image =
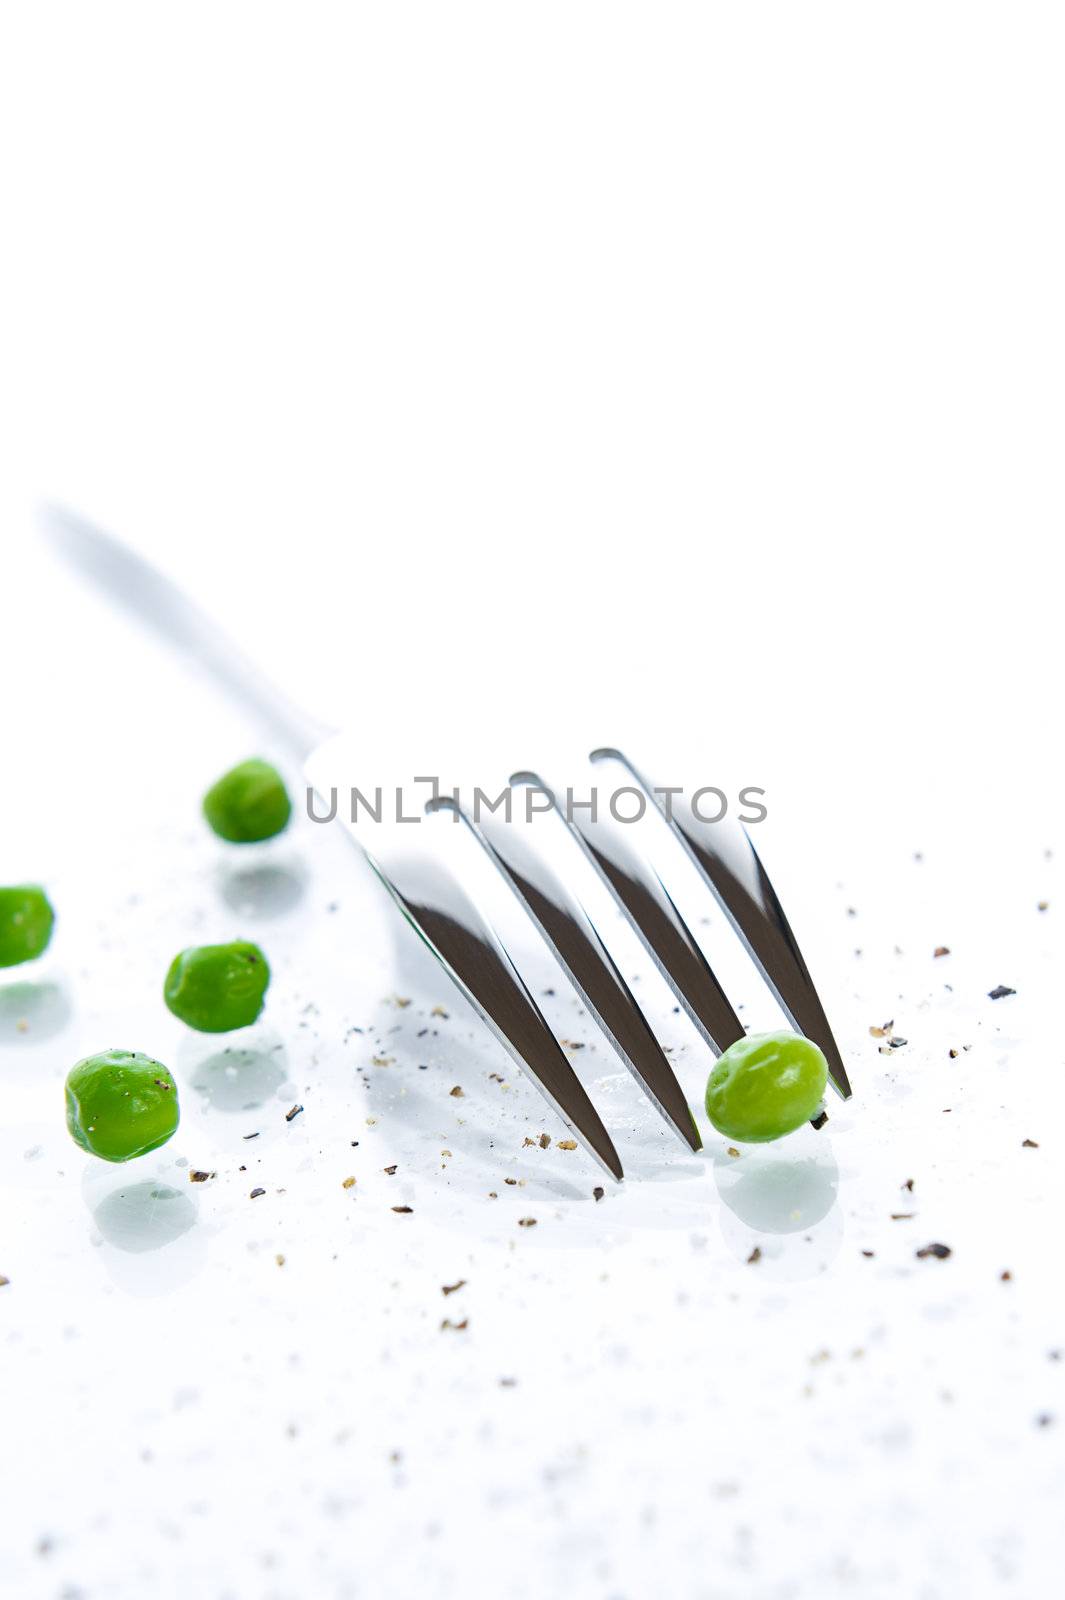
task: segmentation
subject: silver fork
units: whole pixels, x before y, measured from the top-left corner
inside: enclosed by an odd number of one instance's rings
[[[369,826],[364,820],[340,818],[398,906],[503,1046],[540,1089],[569,1130],[616,1180],[623,1178],[622,1165],[609,1134],[496,929],[442,858],[438,830]],[[450,810],[463,821],[526,910],[608,1041],[673,1131],[694,1151],[702,1141],[681,1087],[658,1041],[587,911],[535,846],[533,828],[516,818],[482,817],[461,791],[423,801],[425,812]],[[320,796],[352,786],[351,746],[289,702],[236,647],[226,634],[165,577],[129,548],[69,511],[48,507],[42,521],[51,542],[74,565],[201,666],[285,743]],[[852,1094],[847,1073],[818,995],[787,918],[744,826],[729,816],[716,823],[702,822],[682,796],[657,787],[626,755],[613,747],[599,747],[588,758],[637,784],[679,839],[796,1030],[815,1041],[825,1053],[834,1090],[844,1099]],[[564,820],[711,1050],[718,1055],[745,1033],[742,1024],[660,876],[630,840],[630,831],[606,816],[576,817],[559,803],[560,788],[550,777],[528,770],[511,774],[511,785],[533,785]]]

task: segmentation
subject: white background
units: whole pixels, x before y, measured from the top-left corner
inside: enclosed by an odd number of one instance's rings
[[[61,917],[46,961],[0,984],[0,1246],[6,1580],[18,1596],[571,1595],[596,1599],[1035,1594],[1059,1573],[1065,1366],[1057,1230],[1062,1102],[1055,844],[1060,844],[1059,569],[1063,357],[1062,16],[1056,5],[57,5],[35,0],[0,19],[2,880],[47,882]],[[625,1189],[596,1205],[583,1155],[523,1148],[547,1115],[406,933],[345,841],[303,823],[248,864],[204,836],[198,796],[223,766],[269,741],[195,673],[82,588],[38,546],[33,506],[43,496],[72,504],[177,575],[309,707],[419,770],[427,749],[483,749],[488,775],[550,738],[625,743],[702,782],[765,785],[771,814],[759,837],[821,986],[857,1091],[824,1132],[733,1161],[710,1129],[705,1159],[680,1158],[560,989],[551,1018],[573,1040],[627,1165]],[[154,1051],[178,1074],[185,1116],[176,1140],[134,1170],[102,1168],[73,1149],[62,1126],[61,1079],[77,1056],[111,1043]],[[163,1010],[157,988],[180,945],[239,931],[261,939],[275,967],[270,1009],[235,1077]],[[697,1105],[708,1062],[647,972],[644,997]],[[887,1061],[867,1031],[890,1018],[910,1043]],[[949,1262],[914,1259],[931,1238],[953,1245]],[[752,977],[747,1014],[772,1022]],[[218,1171],[200,1189],[177,1161]]]

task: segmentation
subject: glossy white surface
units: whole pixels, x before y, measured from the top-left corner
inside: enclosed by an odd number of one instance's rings
[[[1061,220],[1060,14],[1054,7],[733,8],[187,8],[165,28],[149,7],[40,5],[5,20],[0,120],[15,248],[3,259],[2,881],[44,880],[60,912],[54,946],[38,966],[0,976],[0,1335],[5,1585],[22,1600],[402,1596],[704,1600],[944,1599],[1050,1592],[1061,1571],[1065,1353],[1060,1263],[1062,1080],[1058,587],[1046,565],[1060,528]],[[621,743],[696,782],[764,785],[771,814],[758,841],[821,990],[856,1087],[824,1131],[734,1158],[705,1125],[705,1156],[686,1156],[595,1037],[545,957],[524,953],[626,1162],[626,1185],[594,1201],[598,1171],[557,1144],[548,1112],[464,1007],[344,840],[303,820],[275,846],[237,855],[205,834],[197,804],[217,771],[268,742],[184,665],[97,603],[32,543],[36,494],[66,498],[178,574],[292,692],[415,773],[441,749],[483,750],[488,764],[551,739]],[[183,1122],[172,1144],[128,1170],[92,1162],[66,1138],[61,1089],[70,1062],[111,1043],[157,1053],[180,1080]],[[227,1057],[169,1017],[158,992],[175,949],[230,933],[260,938],[276,974],[264,1022]],[[697,1106],[709,1061],[649,964],[619,935],[619,948]],[[756,1026],[777,1016],[714,914],[699,931]],[[868,1030],[889,1020],[907,1044],[886,1057]]]

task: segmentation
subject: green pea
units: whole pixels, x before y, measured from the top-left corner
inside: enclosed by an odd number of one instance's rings
[[[43,889],[35,884],[0,888],[0,968],[14,966],[34,959],[41,955],[50,942],[55,919],[53,909]]]
[[[259,842],[275,836],[285,829],[291,817],[291,802],[283,780],[276,768],[261,759],[253,758],[240,763],[217,780],[204,797],[203,811],[212,830],[226,841],[237,843]]]
[[[250,1025],[257,1019],[263,1008],[265,993],[270,981],[270,970],[263,952],[253,943],[238,941],[227,944],[189,948],[177,955],[169,968],[164,987],[165,1002],[172,1013],[192,1028],[207,1033],[227,1032]]]
[[[111,1162],[124,1162],[146,1154],[167,1142],[177,1129],[180,1117],[177,1090],[173,1077],[161,1063],[142,1053],[113,1050],[90,1056],[78,1062],[68,1074],[65,1087],[68,1130],[75,1142],[88,1152]]]
[[[809,1039],[784,1031],[744,1037],[724,1051],[709,1075],[706,1092],[706,1111],[715,1128],[729,1138],[751,1143],[766,1142],[781,1138],[817,1115],[827,1083],[827,1063],[820,1049]]]

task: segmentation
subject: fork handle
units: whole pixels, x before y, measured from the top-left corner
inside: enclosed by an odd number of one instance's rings
[[[54,549],[141,623],[166,639],[177,651],[205,670],[235,700],[283,743],[300,764],[332,732],[291,701],[237,645],[230,635],[174,583],[126,545],[87,520],[61,507],[45,506],[41,514],[42,529]]]

